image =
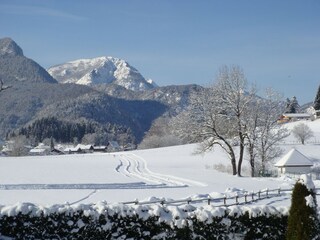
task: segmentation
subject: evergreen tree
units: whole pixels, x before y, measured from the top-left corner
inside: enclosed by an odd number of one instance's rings
[[[300,106],[298,102],[296,97],[294,95],[291,101],[291,112],[294,113],[298,113],[300,110]]]
[[[298,102],[296,97],[294,95],[291,100],[287,98],[286,109],[286,113],[298,113],[300,109],[300,106]]]
[[[320,86],[319,86],[316,97],[315,96],[314,106],[315,111],[316,110],[320,110]]]
[[[289,98],[286,98],[286,113],[287,113],[290,107],[291,101]]]
[[[306,177],[302,180],[299,180],[295,185],[293,190],[291,207],[289,213],[287,230],[286,235],[286,239],[291,240],[308,240],[312,239],[314,240],[319,239],[319,221],[317,215],[317,209],[316,196],[314,191],[314,187],[308,189],[306,182],[312,182],[311,177],[307,175],[302,175]]]
[[[51,151],[54,150],[55,146],[54,148],[54,141],[52,136],[50,139],[50,147]]]
[[[54,117],[49,117],[43,118],[37,120],[30,125],[19,129],[17,132],[12,132],[8,134],[8,138],[11,138],[17,135],[20,136],[25,136],[29,139],[32,139],[36,143],[42,142],[45,139],[52,138],[54,141],[64,143],[69,143],[73,142],[80,143],[83,137],[87,134],[91,134],[96,133],[100,140],[95,143],[100,144],[106,144],[108,138],[112,138],[117,141],[125,139],[125,143],[135,142],[135,139],[133,133],[129,128],[122,126],[114,124],[100,124],[92,121],[72,122],[60,120]],[[51,141],[51,147],[53,147],[52,142]]]

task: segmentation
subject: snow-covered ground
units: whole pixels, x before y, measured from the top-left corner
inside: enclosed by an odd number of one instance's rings
[[[287,177],[267,178],[236,177],[228,173],[216,171],[216,168],[228,169],[230,164],[226,154],[218,147],[208,153],[201,155],[194,155],[197,144],[146,150],[139,150],[128,152],[54,156],[36,157],[0,157],[0,205],[7,205],[14,204],[18,202],[28,202],[45,205],[64,203],[74,204],[79,203],[92,203],[103,201],[110,203],[132,201],[136,199],[140,201],[145,201],[164,198],[168,199],[205,198],[209,197],[218,198],[246,192],[250,193],[265,189],[287,189],[292,187],[296,180]],[[317,142],[320,137],[320,120],[312,122],[306,122],[314,132],[314,137],[305,146],[292,142],[297,141],[290,135],[281,146],[285,150],[284,154],[294,146],[313,161],[320,161],[320,146]],[[290,206],[290,194],[275,198],[270,198],[255,202],[254,204],[260,204],[283,206]],[[248,168],[248,163],[244,162],[244,173]],[[287,128],[292,128],[296,123],[289,123]],[[315,180],[316,187],[320,187],[320,181]]]

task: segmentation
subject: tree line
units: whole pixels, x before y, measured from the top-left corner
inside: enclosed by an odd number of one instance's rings
[[[122,141],[134,142],[134,137],[130,129],[125,127],[109,123],[105,124],[99,124],[95,122],[91,121],[84,120],[79,122],[74,122],[64,121],[60,120],[55,117],[45,117],[47,118],[42,118],[35,121],[31,124],[16,131],[10,133],[8,137],[11,138],[18,136],[24,136],[29,139],[32,139],[34,143],[38,143],[44,141],[42,140],[53,138],[56,142],[65,143],[79,143],[83,141],[87,143],[94,144],[106,144],[110,140],[119,140],[120,137]]]

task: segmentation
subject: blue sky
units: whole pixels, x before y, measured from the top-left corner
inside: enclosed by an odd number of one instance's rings
[[[272,87],[289,98],[295,95],[301,104],[314,100],[320,80],[320,1],[314,0],[299,1],[293,0],[211,0],[192,1],[186,0],[71,0],[0,0],[0,37],[10,37],[22,47],[26,56],[33,59],[46,68],[54,65],[81,58],[89,58],[107,55],[122,58],[138,69],[147,78],[151,78],[161,86],[167,85],[196,83],[202,85],[207,85],[213,82],[219,68],[223,65],[237,64],[243,68],[249,81],[254,83],[261,89]]]

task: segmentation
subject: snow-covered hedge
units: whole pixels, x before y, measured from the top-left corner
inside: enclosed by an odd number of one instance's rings
[[[289,209],[269,206],[243,206],[221,207],[208,206],[198,207],[190,205],[178,206],[167,206],[155,205],[143,206],[135,205],[131,206],[119,204],[110,206],[102,202],[92,205],[57,205],[46,207],[26,203],[9,206],[0,206],[0,236],[12,237],[16,239],[136,239],[241,239],[284,239],[288,210]]]

